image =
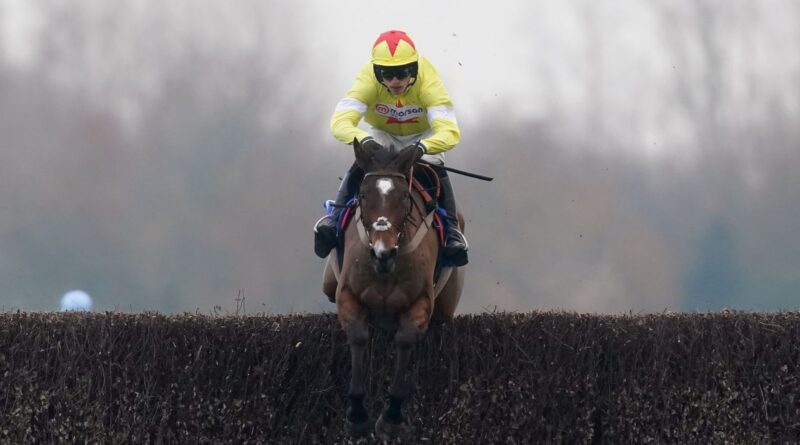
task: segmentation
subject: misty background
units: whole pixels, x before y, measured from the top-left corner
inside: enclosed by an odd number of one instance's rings
[[[394,28],[408,31],[420,52],[436,65],[454,101],[463,142],[447,155],[448,165],[497,178],[490,183],[454,176],[455,195],[466,216],[471,259],[459,312],[555,309],[604,312],[734,309],[766,310],[797,309],[800,293],[800,67],[800,3],[791,0],[511,1],[487,4],[407,1],[392,11],[359,1],[307,1],[302,8],[284,2],[171,0],[86,1],[0,0],[0,305],[3,310],[57,310],[60,296],[78,288],[92,295],[97,310],[184,312],[235,311],[244,295],[246,313],[333,311],[320,289],[323,262],[313,254],[312,228],[353,158],[351,148],[334,140],[327,126],[336,103],[351,84],[378,33]]]

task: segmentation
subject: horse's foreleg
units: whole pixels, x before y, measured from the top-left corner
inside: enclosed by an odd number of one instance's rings
[[[402,406],[409,394],[411,386],[408,377],[408,367],[413,347],[427,329],[432,309],[431,299],[426,296],[420,298],[407,313],[400,317],[400,325],[395,336],[396,359],[393,378],[389,390],[389,397],[388,404],[377,424],[378,431],[387,433],[389,435],[395,435],[403,430],[405,421],[402,411]]]
[[[368,327],[366,321],[366,311],[361,304],[349,290],[341,290],[336,299],[338,316],[341,325],[346,334],[351,354],[351,378],[348,393],[350,405],[347,411],[347,428],[351,435],[362,436],[368,434],[368,414],[364,405],[364,400],[366,393],[366,365],[365,360],[367,343],[369,336]]]

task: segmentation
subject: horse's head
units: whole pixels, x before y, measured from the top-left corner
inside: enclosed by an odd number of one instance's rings
[[[395,154],[387,149],[372,151],[353,141],[356,161],[365,172],[358,196],[359,205],[361,209],[361,222],[368,235],[375,270],[380,273],[388,273],[394,270],[398,248],[412,204],[410,192],[411,168],[414,162],[417,149],[411,146]]]

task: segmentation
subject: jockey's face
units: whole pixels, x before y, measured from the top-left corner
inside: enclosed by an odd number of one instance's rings
[[[382,84],[388,88],[393,95],[397,96],[403,94],[409,86],[411,79],[409,76],[401,80],[395,77],[390,80],[383,79]]]
[[[404,93],[411,82],[411,69],[407,66],[403,66],[399,67],[382,67],[378,68],[378,74],[382,84],[388,88],[393,95],[400,95]]]

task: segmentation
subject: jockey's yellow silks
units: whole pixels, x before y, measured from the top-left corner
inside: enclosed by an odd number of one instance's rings
[[[460,139],[460,132],[451,100],[437,71],[429,61],[420,56],[418,60],[418,72],[416,78],[403,95],[394,96],[375,77],[372,63],[367,63],[359,72],[355,82],[344,98],[340,100],[331,119],[331,129],[334,136],[342,142],[350,145],[355,137],[360,141],[370,134],[356,126],[362,118],[373,127],[391,134],[402,136],[422,133],[430,129],[432,133],[421,141],[427,149],[428,154],[442,153],[456,146]]]

